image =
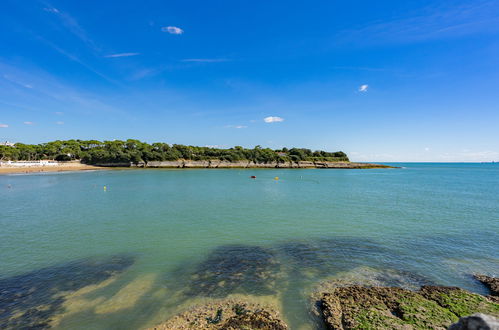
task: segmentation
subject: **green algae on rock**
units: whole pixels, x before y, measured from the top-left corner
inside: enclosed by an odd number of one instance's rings
[[[419,291],[412,291],[400,288],[390,287],[371,287],[351,286],[349,287],[338,287],[322,294],[318,304],[321,316],[326,326],[330,329],[360,329],[365,328],[420,329],[445,329],[462,317],[478,312],[499,316],[499,305],[483,297],[458,288],[448,287],[425,286]]]

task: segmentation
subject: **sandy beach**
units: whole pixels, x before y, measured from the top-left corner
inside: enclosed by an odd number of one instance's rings
[[[69,163],[65,164],[60,164],[56,166],[34,166],[24,167],[4,166],[0,166],[0,175],[10,174],[14,174],[19,173],[19,174],[26,173],[26,174],[33,173],[54,172],[73,171],[98,170],[105,170],[110,168],[87,165],[78,163]]]

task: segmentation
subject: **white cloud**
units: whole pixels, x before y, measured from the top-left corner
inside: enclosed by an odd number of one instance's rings
[[[225,127],[229,128],[233,128],[240,129],[247,128],[247,126],[243,125],[228,125]]]
[[[191,58],[189,59],[183,59],[182,62],[196,62],[207,63],[211,63],[226,62],[230,60],[221,58],[219,59],[215,58],[209,59],[211,58]]]
[[[369,85],[365,84],[364,84],[360,86],[358,90],[360,92],[367,92],[369,87]]]
[[[29,121],[25,121],[24,124],[27,125],[34,125],[34,122]]]
[[[10,125],[4,124],[0,124],[0,128],[8,128],[9,126]]]
[[[53,13],[60,13],[60,12],[57,8],[51,7],[50,8],[48,7],[43,9],[45,10],[45,11]]]
[[[430,151],[430,148],[429,147],[425,147],[424,149],[426,152]]]
[[[64,122],[62,121],[57,121],[56,124],[59,125],[64,125]]]
[[[167,27],[162,27],[161,29],[163,32],[167,32],[171,34],[179,35],[184,33],[184,30],[178,27],[173,26],[169,26]]]
[[[284,118],[275,116],[270,116],[268,117],[267,117],[263,119],[265,123],[284,122]]]
[[[112,54],[104,56],[104,57],[109,58],[113,58],[128,57],[140,55],[140,53],[118,53],[116,54]]]

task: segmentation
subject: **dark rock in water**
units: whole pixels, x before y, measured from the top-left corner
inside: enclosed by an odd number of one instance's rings
[[[499,296],[499,278],[495,277],[491,277],[484,275],[477,274],[473,277],[482,283],[490,290],[492,295],[495,296]]]
[[[477,312],[481,312],[493,315],[499,315],[499,305],[492,302],[481,296],[457,288],[428,286],[422,287],[420,291],[413,291],[392,287],[370,287],[352,286],[336,288],[328,292],[323,293],[318,304],[322,318],[329,329],[353,329],[358,328],[381,329],[413,329],[422,328],[445,329],[462,316]]]
[[[277,251],[290,261],[291,265],[300,272],[311,271],[320,276],[326,276],[341,271],[346,271],[370,262],[374,265],[379,265],[379,260],[382,255],[385,260],[385,256],[389,255],[389,251],[385,248],[374,242],[369,240],[360,240],[356,238],[350,238],[341,237],[333,238],[319,239],[307,242],[288,242],[277,245]]]
[[[190,279],[190,288],[187,293],[188,296],[195,296],[200,295],[210,297],[224,297],[231,293],[239,293],[261,295],[266,295],[275,293],[275,288],[280,267],[272,251],[258,246],[232,245],[217,247],[197,268],[194,274]]]
[[[214,302],[204,305],[195,307],[170,319],[164,323],[153,328],[153,329],[158,330],[195,329],[206,329],[210,330],[219,329],[229,330],[244,329],[279,330],[284,330],[288,329],[287,325],[281,320],[279,314],[275,311],[268,307],[264,307],[257,304],[233,300],[223,300]]]
[[[33,329],[48,328],[52,316],[60,311],[64,298],[60,295],[65,292],[75,291],[89,285],[99,283],[124,270],[134,263],[134,258],[129,256],[114,256],[106,259],[87,259],[54,266],[7,278],[0,279],[0,323],[2,328],[11,329],[28,328]]]
[[[451,325],[448,329],[451,330],[495,330],[499,329],[499,319],[492,316],[483,314],[482,313],[478,313],[467,317],[460,318],[458,322]]]

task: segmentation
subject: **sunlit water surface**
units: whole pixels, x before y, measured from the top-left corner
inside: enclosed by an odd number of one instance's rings
[[[481,293],[484,289],[469,276],[474,271],[499,276],[499,164],[395,164],[402,169],[346,170],[294,169],[270,169],[127,170],[0,176],[0,291],[0,320],[11,326],[40,324],[47,320],[47,325],[70,329],[133,329],[152,326],[191,305],[213,298],[222,298],[236,294],[275,304],[293,329],[314,328],[314,323],[308,312],[310,292],[322,281],[374,269],[398,271],[416,282],[458,286]]]

